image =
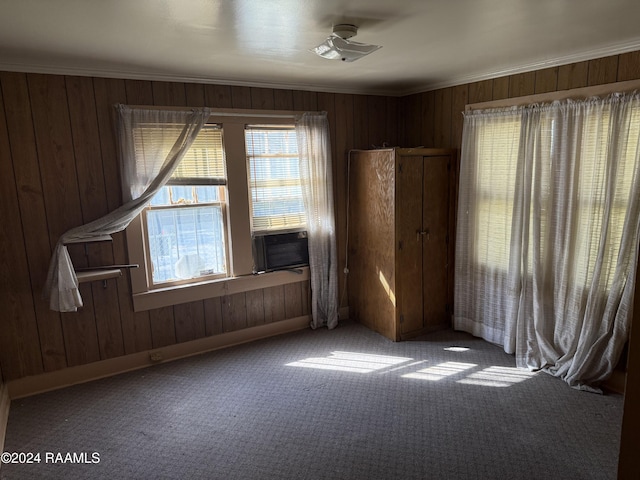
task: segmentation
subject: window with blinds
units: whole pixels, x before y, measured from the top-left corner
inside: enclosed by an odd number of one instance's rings
[[[613,166],[610,161],[611,138],[614,133],[609,112],[606,107],[601,115],[587,116],[572,148],[580,158],[574,177],[575,201],[572,205],[571,227],[577,232],[571,244],[576,259],[571,274],[576,284],[588,285],[592,280],[599,248],[605,252],[600,274],[606,276],[605,283],[610,284],[614,270],[611,266],[617,262],[624,227],[638,146],[636,142],[618,143],[619,161]],[[522,121],[517,112],[512,115],[506,114],[477,130],[473,148],[476,152],[478,162],[474,172],[477,192],[475,231],[475,260],[479,265],[507,272],[510,262],[513,218],[525,214],[515,210],[516,185]],[[555,178],[559,176],[558,170],[562,169],[554,155],[554,144],[561,141],[564,126],[557,124],[552,113],[542,112],[539,122],[539,161],[533,170],[533,183],[540,190],[536,201],[541,214],[537,218],[531,211],[530,219],[539,222],[538,257],[544,258],[546,250],[553,248],[553,238],[548,238],[549,229],[558,230],[560,220],[553,204],[562,200],[564,185],[556,183]],[[629,138],[640,137],[640,108],[630,109],[625,120]],[[607,190],[605,186],[609,178],[615,178],[609,217],[603,215],[607,202]],[[533,264],[534,228],[530,227],[529,233],[528,264]],[[602,242],[603,218],[608,218],[606,239]]]
[[[207,125],[200,132],[191,147],[181,160],[168,182],[152,199],[144,217],[148,243],[151,283],[155,285],[180,282],[205,277],[225,277],[228,272],[228,262],[226,218],[226,171],[222,129],[214,125]],[[149,127],[136,136],[136,148],[150,148],[152,139],[157,142],[155,129]],[[166,156],[180,132],[174,132],[165,143],[158,143]]]
[[[245,135],[251,216],[252,233],[270,233],[278,231],[290,231],[301,230],[306,227],[306,218],[303,201],[298,156],[296,133],[294,127],[246,126]]]

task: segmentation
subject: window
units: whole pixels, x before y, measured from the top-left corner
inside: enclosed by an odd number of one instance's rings
[[[172,283],[204,277],[224,277],[228,273],[226,219],[226,180],[222,132],[218,125],[204,127],[165,186],[154,197],[144,214],[145,228],[148,244],[148,273],[153,285]],[[142,142],[139,148],[144,148]]]
[[[271,127],[249,126],[245,129],[246,150],[248,165],[252,233],[270,233],[276,231],[305,229],[306,221],[301,187],[296,135],[294,127]]]
[[[156,195],[142,214],[126,228],[130,262],[141,266],[130,271],[135,310],[143,310],[235,292],[300,281],[308,278],[308,271],[302,277],[280,272],[253,276],[257,262],[253,236],[277,235],[305,230],[306,225],[299,171],[296,132],[292,124],[292,114],[271,116],[263,112],[239,111],[231,113],[213,113],[167,183]],[[134,133],[135,150],[148,155],[152,138],[158,155],[166,155],[173,145],[157,147],[159,134],[153,127],[143,127]]]
[[[628,193],[631,187],[633,167],[638,145],[630,140],[619,147],[619,162],[611,163],[612,136],[616,134],[611,125],[610,108],[605,106],[600,114],[585,115],[585,120],[579,132],[567,132],[566,123],[558,122],[553,113],[543,110],[538,120],[538,134],[535,139],[537,156],[530,167],[531,191],[524,189],[517,193],[516,187],[525,173],[518,159],[522,155],[523,141],[521,137],[523,118],[520,112],[504,114],[476,128],[473,147],[477,163],[474,174],[477,203],[474,230],[474,257],[477,264],[491,271],[506,272],[509,268],[513,253],[511,242],[514,224],[525,213],[519,210],[519,195],[531,195],[530,221],[526,226],[528,236],[527,261],[530,266],[535,258],[547,258],[545,252],[564,246],[573,252],[570,275],[579,292],[592,281],[599,250],[605,252],[600,274],[605,276],[605,284],[610,287],[619,252],[628,205]],[[640,136],[640,109],[634,108],[626,116],[625,135],[632,139]],[[573,135],[574,143],[564,148],[562,157],[558,152],[560,143],[566,144],[567,135]],[[578,159],[571,172],[564,163],[570,155]],[[612,195],[611,216],[603,215],[609,199],[608,195]],[[570,228],[574,233],[570,241],[558,235]],[[607,194],[607,178],[615,178],[615,187]],[[557,205],[565,206],[568,210],[559,211]],[[605,218],[609,219],[608,225],[602,225]]]

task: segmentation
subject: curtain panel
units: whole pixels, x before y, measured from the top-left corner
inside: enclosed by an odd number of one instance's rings
[[[465,115],[462,142],[456,265],[454,327],[503,346],[506,352],[515,354],[517,366],[551,373],[577,388],[593,390],[612,373],[628,336],[640,230],[640,96],[616,94],[604,99],[594,99],[473,112]]]
[[[102,217],[67,231],[59,239],[53,253],[43,294],[44,298],[49,298],[49,305],[52,310],[63,312],[73,312],[83,305],[74,268],[66,246],[69,243],[90,242],[100,237],[122,231],[146,206],[158,190],[165,184],[204,125],[210,114],[210,110],[205,108],[182,111],[164,111],[152,109],[134,109],[124,105],[116,105],[118,116],[118,132],[124,205]],[[145,141],[145,151],[136,153],[136,135],[147,135],[152,137],[150,141]],[[167,140],[173,148],[166,149]]]
[[[325,326],[331,329],[338,325],[338,281],[332,176],[331,147],[326,113],[313,113],[309,112],[302,115],[296,122],[301,181],[307,221],[308,241],[312,296],[312,315],[311,328]]]

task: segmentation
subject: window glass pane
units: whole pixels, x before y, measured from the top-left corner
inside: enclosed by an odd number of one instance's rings
[[[223,212],[221,206],[203,206],[201,207],[181,207],[147,211],[147,226],[149,241],[149,251],[153,271],[152,276],[154,284],[200,277],[206,275],[227,274]]]
[[[221,196],[220,189],[225,187],[208,185],[204,186],[175,186],[165,186],[152,198],[150,203],[151,207],[177,205],[194,204],[217,203],[221,201]]]
[[[248,160],[252,232],[261,232],[288,229],[304,228],[306,224],[300,177],[296,135],[294,128],[272,128],[248,127],[245,132],[246,148]]]

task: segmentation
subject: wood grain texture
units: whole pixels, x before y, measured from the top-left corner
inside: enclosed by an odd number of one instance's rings
[[[186,83],[185,87],[186,105],[193,107],[202,107],[207,106],[205,99],[204,85],[192,83]]]
[[[492,100],[497,100],[511,97],[509,90],[510,81],[509,76],[493,79],[492,94]]]
[[[122,204],[121,184],[118,165],[118,152],[116,135],[114,130],[115,120],[115,104],[127,102],[126,84],[124,80],[95,78],[93,82],[103,167],[108,209],[112,211]],[[125,354],[135,353],[153,348],[152,342],[150,321],[148,312],[134,312],[132,307],[130,282],[129,275],[124,275],[115,280],[117,290],[119,311],[119,319],[121,326],[124,349]],[[127,264],[128,260],[125,241],[123,233],[113,234],[113,241],[111,246],[113,250],[113,261],[117,264]]]
[[[291,90],[287,90],[275,89],[274,92],[274,108],[277,110],[294,110],[293,98],[293,94]]]
[[[127,99],[127,103],[131,105],[153,105],[153,95],[152,82],[143,80],[125,80],[125,87]]]
[[[45,372],[67,367],[65,350],[60,315],[49,309],[48,302],[42,299],[42,291],[45,283],[51,252],[49,233],[47,226],[47,214],[45,206],[39,161],[36,145],[27,80],[27,74],[0,72],[0,84],[2,88],[8,135],[8,140],[4,147],[10,147],[13,161],[14,176],[2,176],[6,182],[15,177],[15,186],[17,190],[21,220],[25,232],[21,244],[17,238],[6,252],[8,258],[12,256],[20,258],[22,246],[26,247],[28,270],[31,283],[30,287],[36,315],[41,353]],[[5,362],[7,370],[13,369],[13,360]],[[28,309],[26,309],[24,322],[28,323]],[[5,186],[1,190],[11,192],[10,186]]]
[[[204,337],[206,335],[205,328],[205,320],[204,305],[202,301],[193,302],[175,305],[173,309],[174,311],[176,342],[179,343]]]
[[[206,336],[209,336],[223,333],[222,303],[221,297],[215,297],[204,300],[205,322],[205,332]]]
[[[414,129],[418,129],[417,141],[408,143],[406,146],[423,146],[427,148],[434,146],[436,142],[434,137],[436,132],[435,125],[436,120],[435,115],[435,92],[431,91],[420,95],[420,105],[421,109],[419,117],[414,120],[415,124],[412,128]]]
[[[535,71],[535,93],[544,93],[553,91],[557,91],[558,79],[558,75],[559,67],[552,67],[546,69]]]
[[[363,149],[370,149],[369,130],[369,106],[367,102],[367,97],[363,95],[353,95],[354,115],[354,120],[353,124],[354,134],[354,148]]]
[[[308,111],[318,111],[317,96],[317,92],[308,91],[292,90],[293,104],[294,110],[303,112]]]
[[[2,312],[0,319],[0,362],[4,367],[4,379],[11,379],[43,372],[43,366],[38,334],[35,309],[32,299],[28,265],[17,190],[14,181],[14,172],[4,111],[3,95],[0,91],[0,217],[3,223],[0,233],[0,306]]]
[[[640,51],[636,51],[618,55],[618,62],[617,81],[623,81],[640,79]]]
[[[275,101],[273,91],[272,89],[253,87],[250,88],[251,102],[251,108],[256,109],[274,109],[275,105]]]
[[[80,197],[83,213],[83,224],[107,214],[108,209],[102,161],[100,138],[96,108],[94,88],[92,79],[87,77],[64,77],[69,100],[69,113],[77,175],[80,188]],[[124,348],[119,307],[117,285],[115,280],[104,281],[105,289],[100,282],[91,282],[91,288],[93,297],[95,322],[98,336],[101,359],[111,358],[124,355]],[[111,242],[99,242],[84,246],[89,266],[113,265],[114,260]]]
[[[395,241],[395,153],[391,150],[367,152],[353,152],[351,165],[350,207],[349,250],[350,259],[349,288],[350,316],[372,329],[395,340]]]
[[[164,307],[149,311],[151,329],[152,343],[153,348],[158,348],[163,346],[175,344],[176,340],[175,324],[173,308],[171,307]]]
[[[448,166],[451,161],[451,156],[430,156],[424,158],[424,174],[422,180],[423,201],[422,210],[423,216],[422,225],[429,233],[422,238],[422,266],[421,270],[423,291],[422,290],[424,327],[438,327],[448,324],[447,309],[449,293],[448,260],[449,256],[447,236],[449,235],[450,210],[449,206],[451,201],[449,194],[450,179]]]
[[[264,289],[264,323],[270,323],[279,321],[285,319],[285,311],[284,288],[283,286],[275,286]]]
[[[264,301],[264,289],[250,291],[245,293],[246,300],[247,320],[247,327],[255,326],[265,324]]]
[[[422,300],[423,282],[422,268],[423,242],[423,236],[419,232],[423,232],[423,196],[422,185],[424,172],[422,155],[414,156],[399,156],[397,160],[398,164],[396,168],[396,195],[395,230],[396,236],[395,263],[394,267],[396,271],[395,294],[397,300],[398,312],[400,316],[399,323],[395,328],[393,340],[399,340],[402,334],[422,329],[424,321]]]
[[[450,146],[454,148],[459,149],[461,145],[464,118],[462,113],[469,102],[469,89],[467,85],[462,85],[453,88],[452,94],[451,123],[451,139]]]
[[[438,148],[447,148],[451,146],[451,142],[452,88],[446,88],[435,91],[435,103],[434,107],[435,111],[434,116],[434,141]]]
[[[515,97],[529,95],[533,94],[535,91],[535,82],[536,72],[524,72],[526,73],[517,74],[509,76],[509,97]]]
[[[237,86],[231,86],[231,99],[233,108],[251,109],[251,90],[249,87]]]
[[[588,61],[579,62],[558,67],[558,76],[557,89],[558,91],[576,88],[586,87],[588,82],[589,65]]]
[[[591,86],[608,83],[612,83],[617,80],[618,66],[618,56],[612,56],[603,58],[591,60],[589,61],[587,86]]]
[[[478,103],[493,100],[493,80],[485,80],[468,84],[468,103]],[[456,112],[454,109],[453,113],[455,116]]]
[[[284,285],[284,295],[285,317],[287,319],[299,317],[303,315],[302,293],[301,282]]]
[[[218,108],[232,108],[232,92],[230,86],[220,85],[204,85],[205,97],[205,105],[209,107]]]
[[[187,106],[185,87],[186,84],[174,82],[164,82],[152,81],[153,104],[157,106]]]
[[[246,297],[245,292],[222,297],[222,306],[223,328],[223,332],[228,332],[247,328],[247,320]]]

